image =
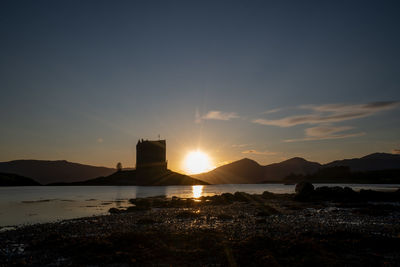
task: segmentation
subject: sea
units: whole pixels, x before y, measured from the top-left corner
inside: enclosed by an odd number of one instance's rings
[[[108,214],[108,210],[113,207],[122,208],[129,206],[129,199],[138,198],[159,196],[187,198],[197,198],[203,196],[209,196],[223,193],[246,192],[252,194],[259,194],[265,191],[276,193],[294,193],[295,189],[295,185],[274,184],[225,184],[221,185],[170,186],[153,186],[149,187],[143,186],[37,186],[15,187],[0,187],[0,231],[10,230],[16,226],[21,226],[31,224],[53,222],[76,218]],[[400,184],[313,184],[317,187],[322,186],[348,186],[355,190],[366,189],[370,189],[384,191],[393,191],[400,188]]]

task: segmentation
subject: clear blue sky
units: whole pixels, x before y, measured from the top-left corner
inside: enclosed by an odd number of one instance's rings
[[[156,139],[158,134],[167,139],[169,167],[179,171],[183,157],[190,150],[199,148],[210,155],[216,165],[247,157],[266,164],[297,156],[320,162],[361,156],[374,152],[397,152],[400,148],[400,5],[398,1],[1,1],[0,6],[0,149],[0,161],[19,159],[60,159],[96,165],[113,166],[119,161],[125,166],[134,166],[136,141],[140,138]]]

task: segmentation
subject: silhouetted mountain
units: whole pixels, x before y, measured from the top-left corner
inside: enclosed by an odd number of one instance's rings
[[[81,181],[101,176],[107,176],[115,172],[115,169],[103,167],[98,167],[69,162],[64,160],[56,161],[34,160],[14,160],[16,161],[0,162],[0,172],[12,173],[32,178],[42,184],[45,184],[59,182],[74,182]]]
[[[368,181],[386,181],[383,176],[390,175],[392,182],[397,173],[396,169],[400,169],[400,155],[383,153],[374,153],[361,158],[339,160],[323,165],[297,157],[278,163],[263,166],[252,160],[247,158],[242,159],[217,168],[209,172],[192,176],[201,180],[195,180],[191,177],[170,171],[160,174],[152,173],[139,173],[135,170],[125,170],[116,173],[115,169],[102,167],[98,167],[62,161],[20,160],[0,163],[0,172],[12,173],[27,177],[30,177],[43,184],[54,183],[94,184],[115,185],[168,185],[191,184],[202,184],[206,182],[212,184],[230,184],[276,182],[285,182],[312,175],[321,170],[313,179],[325,180],[330,182],[338,181],[351,181],[355,179]],[[341,173],[342,169],[332,168],[341,166],[348,167],[351,175],[346,172]],[[382,170],[393,170],[389,172],[370,172]],[[379,176],[376,180],[373,175]]]
[[[106,177],[100,177],[84,181],[66,184],[67,183],[58,183],[53,185],[125,185],[148,186],[158,186],[181,185],[204,185],[209,183],[190,177],[186,175],[181,174],[168,170],[163,172],[155,171],[146,171],[130,170],[128,171],[124,171],[116,172]]]
[[[361,158],[347,159],[334,161],[330,163],[324,165],[324,167],[344,166],[349,167],[352,172],[365,171],[381,170],[394,169],[400,169],[400,155],[395,154],[381,153],[375,153],[368,155]]]
[[[241,160],[219,167],[209,172],[200,174],[193,176],[209,183],[221,184],[248,183],[277,182],[281,181],[290,174],[307,174],[315,172],[322,166],[319,163],[311,162],[301,158],[294,158],[278,163],[262,166],[252,160],[246,158]]]
[[[282,181],[286,177],[291,174],[303,174],[301,175],[311,174],[317,171],[321,168],[321,164],[315,162],[311,162],[299,157],[295,157],[285,161],[278,163],[267,165],[263,167],[264,171],[264,182]]]
[[[307,175],[290,175],[285,178],[285,182],[296,183],[303,181],[307,181],[313,183],[365,183],[392,184],[396,184],[400,183],[400,169],[388,169],[380,170],[364,171],[360,171],[352,172],[348,166],[335,166],[333,167],[326,167],[322,168],[315,173]]]
[[[0,186],[37,186],[42,185],[30,178],[14,174],[6,173],[0,173]]]
[[[253,183],[257,183],[263,180],[263,170],[261,165],[254,161],[247,158],[246,158],[224,165],[213,170],[209,172],[193,175],[193,177],[197,178],[212,184],[232,184]]]

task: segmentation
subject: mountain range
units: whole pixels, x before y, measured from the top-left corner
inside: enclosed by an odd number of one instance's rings
[[[344,166],[349,168],[351,172],[374,171],[379,170],[400,169],[400,155],[396,154],[380,153],[375,153],[359,158],[339,160],[324,164],[308,161],[302,158],[296,157],[281,162],[263,166],[252,160],[247,158],[239,160],[217,168],[209,172],[192,176],[212,184],[241,183],[257,183],[280,182],[285,182],[285,178],[290,175],[310,175],[322,169],[340,166]]]
[[[76,182],[96,178],[102,176],[107,176],[117,171],[116,169],[110,168],[93,166],[70,162],[63,160],[52,161],[44,160],[13,160],[15,161],[0,162],[0,172],[11,173],[31,178],[40,183],[41,184],[45,184],[61,182]]]
[[[334,161],[330,163],[324,165],[324,167],[346,166],[350,168],[350,170],[354,172],[361,171],[370,171],[390,169],[400,169],[400,155],[398,154],[378,153],[374,153],[360,158],[347,159]]]
[[[291,174],[310,174],[319,170],[323,166],[320,164],[315,162],[311,162],[299,157],[294,157],[296,158],[289,159],[282,162],[263,166],[253,160],[246,158],[228,164],[217,168],[209,172],[192,176],[212,184],[236,184],[251,183],[280,182],[287,176]]]
[[[0,172],[22,176],[31,178],[41,184],[56,184],[69,183],[87,185],[91,184],[136,185],[168,185],[191,184],[195,183],[200,184],[232,184],[251,183],[286,182],[285,178],[291,175],[301,175],[305,176],[313,174],[321,170],[341,166],[348,167],[351,172],[356,172],[400,169],[400,155],[384,153],[375,153],[359,158],[347,159],[334,161],[326,164],[308,161],[299,157],[292,158],[281,162],[267,165],[260,165],[256,161],[246,158],[221,166],[209,172],[195,175],[191,177],[170,171],[161,175],[147,175],[139,174],[133,170],[125,170],[118,173],[114,168],[99,167],[69,162],[64,160],[58,161],[26,160],[18,160],[6,162],[0,162]],[[192,180],[193,177],[198,180]]]

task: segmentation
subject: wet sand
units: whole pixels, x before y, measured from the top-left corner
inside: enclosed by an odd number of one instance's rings
[[[0,265],[73,266],[278,266],[382,266],[400,266],[400,203],[396,201],[347,201],[315,200],[299,201],[294,195],[265,193],[261,195],[251,195],[243,193],[195,199],[186,199],[158,197],[132,200],[132,206],[127,209],[113,209],[110,215],[70,220],[54,223],[31,225],[0,233]]]

